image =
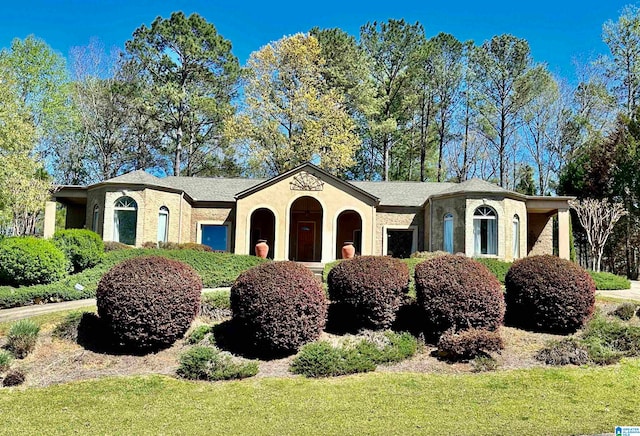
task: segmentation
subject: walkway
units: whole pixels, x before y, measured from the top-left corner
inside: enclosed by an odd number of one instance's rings
[[[64,302],[35,305],[0,310],[0,322],[8,322],[39,315],[60,311],[72,310],[96,305],[96,299],[84,299],[82,300],[68,301]],[[208,292],[220,290],[228,291],[230,287],[224,287],[220,288],[206,288],[201,291]]]
[[[598,295],[610,297],[619,299],[623,299],[636,300],[640,302],[640,282],[632,279],[631,284],[631,288],[626,290],[597,291]]]

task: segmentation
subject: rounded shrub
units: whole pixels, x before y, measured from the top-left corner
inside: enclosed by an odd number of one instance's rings
[[[69,269],[69,263],[64,254],[50,241],[33,237],[9,237],[0,241],[0,284],[16,286],[50,283],[62,279],[67,273]]]
[[[96,295],[98,314],[119,341],[125,345],[139,349],[149,349],[169,346],[185,334],[199,310],[202,280],[193,268],[185,263],[161,257],[135,257],[116,265],[104,275],[98,284]]]
[[[499,331],[493,331],[472,328],[455,333],[453,329],[446,332],[441,336],[438,342],[438,354],[442,357],[451,360],[465,360],[484,355],[490,352],[498,351],[504,348],[504,344]]]
[[[270,354],[283,354],[296,351],[302,345],[318,338],[325,324],[326,312],[326,300],[321,283],[307,267],[293,262],[267,262],[250,269],[241,274],[231,288],[230,301],[233,321],[244,333],[256,352]]]
[[[507,321],[513,325],[538,331],[562,333],[570,333],[583,326],[593,313],[595,305],[595,284],[588,272],[572,262],[548,255],[530,257],[519,260],[514,263],[507,274],[505,281],[506,291],[505,297],[507,308]]]
[[[363,256],[338,263],[328,274],[328,283],[329,297],[332,302],[343,306],[356,318],[361,327],[376,329],[384,329],[390,327],[395,320],[398,311],[409,289],[409,270],[407,265],[398,259],[384,256]]]
[[[52,241],[67,257],[72,264],[74,272],[79,272],[96,265],[103,259],[105,249],[104,244],[100,236],[96,233],[92,231],[84,229],[68,229],[55,232]]]
[[[428,260],[417,265],[415,271],[416,295],[418,305],[423,311],[432,333],[439,334],[447,330],[459,331],[471,328],[491,330],[495,330],[503,323],[505,308],[503,293],[499,281],[487,268],[475,260],[457,255],[447,255]]]

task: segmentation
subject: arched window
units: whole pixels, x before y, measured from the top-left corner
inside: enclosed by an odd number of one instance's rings
[[[513,220],[513,258],[517,260],[520,256],[520,221],[518,215],[514,215]]]
[[[113,240],[119,242],[130,245],[135,245],[136,239],[137,215],[137,203],[131,198],[127,196],[123,196],[116,200],[114,207],[114,229]]]
[[[158,225],[157,242],[167,242],[168,240],[169,215],[169,210],[166,206],[162,206],[159,210],[158,221]]]
[[[443,250],[450,253],[454,253],[453,240],[453,216],[450,212],[444,216],[444,227],[443,229],[444,233]]]
[[[483,255],[497,255],[498,236],[497,231],[497,214],[493,208],[486,206],[480,206],[475,210],[473,218],[474,244],[474,253],[476,256]]]
[[[94,207],[92,217],[92,231],[96,233],[98,233],[99,213],[99,206],[96,204]]]

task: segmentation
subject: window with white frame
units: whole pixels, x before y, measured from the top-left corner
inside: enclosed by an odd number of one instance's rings
[[[169,215],[169,210],[166,206],[162,206],[159,210],[158,219],[158,223],[157,242],[167,242],[168,240]]]
[[[123,196],[116,200],[114,204],[114,226],[113,241],[120,242],[129,245],[135,245],[136,238],[137,218],[137,203],[131,197]]]
[[[217,251],[229,251],[229,226],[222,224],[200,224],[201,235],[201,239],[200,243],[208,246]]]
[[[494,209],[486,205],[478,207],[474,212],[473,221],[474,245],[474,256],[489,255],[498,255],[498,222],[497,215]]]
[[[450,253],[454,253],[453,240],[453,216],[451,213],[447,213],[444,217],[443,236],[443,250]]]
[[[519,217],[516,213],[513,218],[513,258],[517,260],[520,256],[520,222]]]

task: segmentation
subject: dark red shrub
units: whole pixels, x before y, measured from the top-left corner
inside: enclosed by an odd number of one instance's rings
[[[141,349],[158,348],[170,345],[183,336],[198,312],[200,304],[202,281],[194,269],[185,263],[161,257],[139,257],[127,260],[115,266],[102,277],[97,287],[97,304],[99,316],[110,329],[117,339],[126,345]]]
[[[504,348],[504,344],[500,335],[499,331],[491,331],[483,329],[473,329],[463,330],[456,333],[453,329],[446,331],[440,338],[438,344],[438,354],[442,357],[453,360],[469,359],[490,352],[500,350]]]
[[[15,369],[8,372],[2,381],[4,387],[9,387],[21,385],[25,382],[26,378],[25,374],[20,370]]]
[[[507,274],[505,281],[506,290],[507,318],[508,322],[514,325],[535,330],[562,333],[571,333],[583,326],[593,313],[595,305],[595,284],[588,272],[572,262],[550,255],[527,257],[515,262]]]
[[[395,320],[398,311],[408,291],[409,277],[409,271],[407,265],[398,259],[385,256],[363,256],[341,262],[330,271],[327,278],[330,300],[334,303],[341,305],[356,318],[360,327],[375,329],[384,329],[390,327]]]
[[[318,338],[325,324],[326,312],[326,300],[321,283],[307,267],[293,262],[267,262],[252,268],[241,274],[231,288],[230,299],[233,321],[246,334],[256,353],[279,354],[294,352],[302,345]]]
[[[456,331],[472,328],[495,330],[503,323],[505,308],[504,298],[501,286],[496,277],[483,265],[472,259],[457,255],[447,255],[428,260],[417,265],[415,269],[416,296],[418,305],[423,309],[429,326],[436,334],[441,333],[452,328]]]

